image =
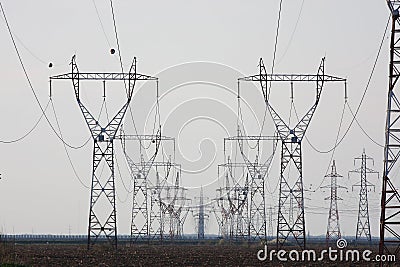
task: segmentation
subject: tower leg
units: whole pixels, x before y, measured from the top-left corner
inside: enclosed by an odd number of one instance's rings
[[[101,142],[95,139],[94,143],[93,156],[93,167],[91,189],[88,235],[88,248],[97,241],[100,236],[104,234],[108,241],[117,249],[117,237],[116,214],[114,168],[114,154],[113,141],[107,141]]]
[[[306,244],[305,233],[304,205],[303,190],[302,163],[301,142],[282,142],[281,163],[281,171],[279,197],[278,217],[277,226],[277,248],[280,249],[286,242],[289,237],[293,237],[296,243],[301,249],[305,249]],[[284,171],[292,161],[296,168],[297,179],[295,183],[290,184],[289,178]],[[292,212],[294,219],[292,223],[290,221],[290,212],[284,212],[290,209],[290,197],[295,201]]]

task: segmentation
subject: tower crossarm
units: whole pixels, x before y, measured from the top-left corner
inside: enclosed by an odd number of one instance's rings
[[[347,79],[330,75],[326,75],[324,72],[324,66],[325,58],[323,58],[318,69],[317,74],[267,74],[265,66],[262,59],[260,59],[259,68],[259,74],[249,76],[237,79],[240,81],[245,81],[260,82],[264,98],[277,130],[282,141],[283,140],[290,140],[293,142],[299,142],[304,136],[309,124],[318,105],[323,86],[325,82],[340,82],[345,83]],[[313,105],[292,130],[288,126],[272,106],[269,99],[269,91],[268,84],[274,82],[287,82],[291,83],[298,82],[316,82],[316,98]]]
[[[224,141],[239,141],[243,140],[256,141],[273,141],[278,140],[277,137],[278,136],[271,136],[253,135],[239,135],[237,136],[232,136],[224,138]]]
[[[317,74],[260,74],[262,75],[256,74],[258,75],[246,76],[248,77],[239,78],[240,81],[246,81],[259,82],[263,81],[270,82],[315,82],[321,80],[325,82],[342,82],[346,81],[346,79],[329,75],[325,75],[321,76]]]
[[[69,80],[73,79],[86,80],[109,81],[113,80],[118,81],[138,80],[142,81],[153,80],[158,80],[158,78],[143,74],[135,73],[99,73],[91,72],[79,73],[77,74],[73,72],[69,72],[71,73],[67,73],[53,76],[50,77],[50,80],[55,80],[60,79]]]
[[[175,138],[166,136],[150,135],[133,135],[125,134],[121,134],[116,136],[116,139],[133,140],[148,141],[152,141],[158,138],[162,141],[175,141]]]

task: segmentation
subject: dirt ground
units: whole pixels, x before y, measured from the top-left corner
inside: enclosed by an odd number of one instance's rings
[[[176,245],[135,245],[131,247],[127,245],[119,246],[117,252],[106,245],[96,245],[89,251],[85,245],[67,244],[20,244],[2,244],[0,250],[0,258],[1,266],[380,266],[374,262],[369,264],[359,262],[335,263],[329,262],[304,263],[306,262],[289,263],[277,262],[259,261],[257,258],[257,252],[261,246],[211,244],[193,245],[186,244]],[[398,266],[395,262],[389,266]]]

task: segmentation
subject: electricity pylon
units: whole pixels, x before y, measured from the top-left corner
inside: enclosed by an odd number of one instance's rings
[[[205,237],[205,233],[207,225],[208,220],[209,221],[210,217],[209,213],[213,212],[217,216],[215,211],[213,207],[208,205],[209,204],[205,204],[205,201],[208,201],[208,197],[204,197],[203,191],[203,187],[201,187],[199,197],[195,197],[196,200],[197,198],[198,203],[199,204],[192,208],[192,215],[194,219],[195,223],[195,229],[197,233],[197,238],[202,241]],[[217,217],[216,216],[219,227],[221,227],[219,219],[221,218]],[[197,209],[197,211],[195,210],[193,209]]]
[[[329,213],[327,230],[326,237],[326,242],[328,246],[331,240],[336,240],[341,238],[341,234],[339,220],[339,213],[337,201],[343,199],[339,197],[338,198],[337,189],[342,188],[342,189],[346,188],[337,184],[337,178],[341,178],[344,177],[337,173],[335,161],[334,159],[333,161],[331,173],[325,176],[331,178],[331,182],[330,185],[323,186],[320,188],[330,188],[330,196],[324,199],[326,200],[330,200],[330,206]]]
[[[121,127],[120,135],[115,138],[122,140],[121,142],[126,161],[129,167],[130,173],[133,180],[132,208],[131,221],[131,242],[133,243],[139,240],[148,240],[152,235],[150,220],[150,210],[151,206],[149,202],[149,196],[148,191],[150,186],[149,177],[150,171],[152,167],[156,168],[160,165],[160,161],[153,165],[158,153],[161,142],[172,142],[175,148],[175,140],[174,138],[161,135],[161,126],[158,130],[156,134],[146,135],[133,135],[125,134]],[[138,141],[140,146],[144,142],[149,142],[149,147],[154,144],[154,152],[149,159],[145,160],[143,154],[140,157],[140,162],[135,162],[128,154],[126,141]],[[169,163],[164,164],[169,166]]]
[[[250,175],[250,179],[248,187],[249,188],[247,200],[248,204],[247,229],[248,238],[253,240],[257,239],[264,240],[267,236],[267,221],[265,201],[265,179],[267,179],[267,174],[271,164],[275,150],[278,137],[276,136],[265,136],[257,135],[259,136],[242,135],[240,130],[238,128],[238,135],[224,138],[224,150],[225,152],[227,142],[237,142],[243,159],[244,163],[236,163],[236,166],[246,166],[247,171]],[[259,158],[257,153],[254,161],[251,161],[245,153],[244,148],[244,140],[247,144],[250,141],[255,141],[257,150],[258,152],[260,149],[260,142],[271,141],[273,142],[273,151],[266,161],[262,163],[259,162]]]
[[[150,202],[148,222],[149,228],[149,239],[155,239],[164,240],[164,230],[165,222],[164,220],[166,212],[166,204],[163,200],[163,192],[166,187],[170,187],[165,183],[167,183],[167,179],[172,172],[175,168],[181,177],[181,165],[173,162],[171,158],[167,161],[155,161],[151,164],[154,169],[156,177],[156,181],[154,185],[148,181],[148,190],[150,194],[149,198]],[[163,172],[159,169],[162,168]]]
[[[205,235],[205,220],[204,207],[204,203],[203,188],[201,188],[200,197],[199,211],[198,222],[198,239],[204,239]]]
[[[351,171],[348,173],[360,173],[360,179],[361,177],[360,183],[354,184],[352,187],[352,191],[354,187],[360,187],[359,196],[359,207],[357,223],[356,236],[356,241],[360,239],[364,236],[371,243],[371,236],[369,215],[368,196],[368,187],[373,187],[375,191],[375,186],[367,180],[367,174],[379,174],[378,172],[371,169],[367,167],[367,161],[371,160],[373,164],[373,159],[367,156],[364,149],[361,157],[354,158],[354,163],[357,161],[361,161],[361,165],[360,168]]]
[[[117,217],[116,213],[114,163],[114,141],[120,126],[131,101],[136,81],[143,80],[157,80],[156,77],[140,74],[136,72],[136,58],[134,58],[132,64],[128,73],[83,73],[79,72],[75,55],[73,55],[71,63],[71,72],[50,77],[50,82],[57,79],[70,80],[72,81],[76,99],[89,129],[94,143],[90,200],[88,235],[88,249],[92,245],[103,235],[107,238],[114,247],[117,248]],[[103,96],[105,100],[106,81],[128,81],[126,89],[127,98],[124,104],[117,113],[106,125],[102,125],[92,114],[89,110],[83,103],[80,97],[80,81],[102,81]],[[103,172],[103,169],[98,167],[103,163],[107,168],[107,172]],[[106,206],[99,204],[98,203],[103,201],[107,202]]]
[[[381,200],[380,235],[379,252],[381,255],[385,253],[392,254],[399,256],[400,252],[400,196],[399,191],[400,185],[400,181],[393,171],[398,164],[398,160],[400,156],[400,102],[397,96],[398,87],[397,83],[400,77],[400,46],[398,45],[400,41],[400,18],[399,14],[400,0],[394,0],[390,1],[386,1],[391,12],[392,21],[390,49],[389,76],[389,85],[387,99],[387,111],[385,132],[384,163]]]
[[[221,209],[222,222],[221,226],[225,228],[220,232],[225,233],[227,237],[232,240],[244,240],[249,235],[247,222],[246,219],[248,215],[248,206],[249,186],[248,175],[246,171],[247,165],[244,163],[231,162],[229,155],[227,161],[225,164],[218,164],[218,177],[220,177],[220,168],[224,168],[225,180],[224,186],[216,190],[218,191],[220,196],[218,200],[218,204]],[[236,170],[240,170],[243,175],[242,177],[238,177]],[[245,181],[241,181],[246,177]],[[230,185],[232,181],[233,185]]]
[[[268,232],[267,234],[268,238],[274,238],[274,221],[276,221],[276,219],[274,219],[275,209],[278,207],[276,206],[269,206],[268,211],[268,226],[267,228]]]
[[[293,237],[297,245],[303,250],[306,245],[303,188],[302,142],[319,102],[323,87],[325,82],[341,82],[345,83],[347,79],[331,76],[325,74],[325,58],[323,58],[319,66],[317,73],[313,75],[307,74],[267,74],[262,58],[260,59],[259,66],[259,74],[254,75],[238,79],[242,81],[260,82],[265,103],[270,114],[273,120],[281,142],[281,160],[279,201],[277,227],[277,249],[280,249],[286,242],[289,237]],[[269,99],[270,86],[273,82],[288,83],[292,85],[296,82],[314,82],[316,85],[316,95],[315,102],[307,112],[297,123],[294,128],[286,123],[272,106]],[[293,217],[293,223],[289,223],[289,215],[283,212],[284,209],[289,210],[289,200],[291,196],[294,200]],[[290,179],[287,168],[291,162],[296,166],[295,180]]]

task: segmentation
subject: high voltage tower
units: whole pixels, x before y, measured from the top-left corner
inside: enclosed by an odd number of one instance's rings
[[[231,162],[229,156],[226,163],[218,165],[218,178],[220,173],[220,168],[222,168],[225,179],[224,185],[217,190],[218,194],[218,205],[221,211],[221,216],[222,218],[220,226],[221,227],[220,231],[224,237],[226,237],[231,240],[244,240],[246,236],[247,228],[245,224],[245,219],[247,216],[248,208],[247,204],[248,192],[248,175],[244,181],[245,170],[247,166],[245,164],[235,163]],[[239,169],[242,175],[237,179],[236,175]]]
[[[203,188],[201,188],[200,199],[199,207],[198,222],[198,238],[200,239],[204,239],[205,233],[205,220],[204,205],[204,201]]]
[[[399,13],[400,1],[390,1],[386,1],[391,12],[392,23],[391,32],[390,52],[389,75],[389,84],[387,100],[387,112],[385,132],[384,163],[381,200],[380,235],[379,254],[388,253],[398,255],[400,254],[400,196],[399,191],[400,185],[400,181],[393,171],[396,164],[400,156],[400,103],[396,94],[398,90],[397,82],[400,77],[400,48],[399,44],[400,40],[400,17]]]
[[[198,207],[198,211],[196,212],[195,213],[192,209],[192,214],[194,218],[195,222],[196,230],[198,239],[202,240],[203,239],[205,238],[205,233],[206,223],[209,219],[209,214],[211,211],[208,205],[205,205],[204,201],[205,199],[203,192],[203,187],[201,187],[200,194],[198,198],[199,202]]]
[[[96,242],[98,238],[104,235],[116,249],[117,246],[117,217],[116,213],[114,163],[114,141],[120,126],[131,101],[136,81],[158,80],[154,77],[137,73],[136,68],[136,58],[134,58],[132,64],[128,73],[93,73],[95,72],[83,73],[79,72],[74,54],[71,63],[71,72],[50,77],[50,86],[52,80],[71,80],[73,85],[76,99],[89,129],[94,143],[93,152],[93,158],[90,200],[88,235],[88,248]],[[97,81],[102,83],[103,95],[105,101],[106,81],[122,81],[127,82],[126,92],[128,98],[124,104],[111,120],[104,125],[99,122],[86,107],[81,100],[80,95],[80,81]],[[108,167],[105,173],[103,169],[99,167],[101,163]],[[102,201],[106,201],[107,206],[97,204]]]
[[[330,200],[330,205],[329,212],[327,229],[326,238],[327,245],[332,240],[336,240],[341,238],[341,235],[339,219],[339,212],[337,202],[338,200],[342,200],[342,198],[338,197],[337,190],[339,188],[346,188],[337,184],[337,178],[341,178],[344,177],[337,173],[335,161],[334,159],[333,161],[331,173],[325,176],[331,178],[330,185],[322,186],[321,188],[330,188],[330,196],[324,199],[326,200]]]
[[[278,207],[274,206],[269,206],[268,209],[268,213],[267,211],[268,216],[268,220],[267,235],[268,237],[273,239],[275,235],[274,233],[274,229],[273,224],[274,226],[274,221],[276,221],[276,219],[274,219],[274,214],[276,214],[276,213],[275,209]]]
[[[169,229],[169,233],[168,237],[173,238],[180,235],[181,226],[178,227],[179,221],[175,222],[176,216],[172,208],[176,202],[181,200],[179,182],[180,169],[180,165],[172,162],[171,157],[166,161],[155,161],[158,154],[161,143],[169,142],[173,144],[174,152],[175,150],[175,140],[174,138],[161,135],[161,128],[160,126],[156,134],[146,135],[131,135],[125,134],[121,127],[121,132],[118,137],[121,141],[125,157],[128,164],[133,182],[133,196],[131,222],[131,241],[135,242],[139,240],[163,239],[165,219],[167,219],[170,228],[172,227],[174,230]],[[139,142],[139,147],[145,147],[148,152],[153,144],[154,146],[153,152],[150,152],[150,157],[145,160],[145,155],[141,154],[139,162],[135,162],[128,154],[126,141],[134,141]],[[167,179],[170,175],[172,168],[178,168],[179,170],[177,174],[174,188],[165,184]],[[165,177],[160,181],[160,169],[164,170]],[[163,190],[166,190],[167,194],[163,200]],[[151,183],[151,175],[156,176]],[[173,198],[171,198],[171,189],[173,189]],[[149,144],[143,145],[144,142],[148,142]]]
[[[307,129],[318,105],[322,91],[325,82],[346,82],[346,79],[332,76],[325,74],[325,58],[323,58],[318,69],[317,74],[267,74],[262,58],[260,59],[259,66],[259,74],[254,75],[238,79],[241,81],[260,82],[265,102],[268,110],[274,122],[281,144],[281,157],[279,201],[278,209],[277,232],[277,248],[284,246],[289,237],[293,237],[297,245],[303,250],[306,245],[303,189],[302,152],[301,145]],[[286,123],[272,106],[269,99],[270,88],[271,84],[277,82],[289,83],[293,87],[293,83],[308,82],[316,83],[316,97],[313,105],[294,127],[292,127]],[[290,179],[287,168],[291,162],[296,166],[296,180]],[[294,201],[293,212],[293,222],[291,223],[289,219],[289,214],[283,212],[284,208],[289,211],[291,197]]]
[[[374,187],[375,191],[375,186],[367,180],[367,174],[379,174],[378,172],[371,169],[367,167],[367,161],[370,160],[373,162],[373,159],[367,156],[364,149],[361,157],[355,158],[354,161],[361,161],[361,165],[360,168],[350,171],[349,173],[360,173],[360,183],[354,184],[352,188],[356,187],[360,187],[359,196],[359,206],[357,223],[356,236],[356,241],[363,238],[363,235],[371,243],[370,219],[369,218],[368,193],[368,187]]]
[[[265,196],[265,180],[271,164],[276,147],[277,136],[247,135],[242,133],[239,123],[239,118],[241,118],[241,100],[239,84],[237,90],[238,110],[237,135],[224,138],[224,154],[227,162],[218,166],[218,178],[220,173],[220,168],[224,168],[223,172],[225,176],[225,185],[217,190],[219,195],[217,198],[217,202],[220,209],[220,216],[216,216],[220,228],[220,232],[223,237],[238,240],[247,238],[248,241],[255,240],[265,240],[267,237],[267,222]],[[242,158],[242,162],[232,162],[230,156],[226,156],[226,150],[228,143],[238,146]],[[273,146],[272,152],[265,162],[261,162],[260,157],[261,145],[265,142],[272,142]],[[245,148],[255,149],[256,153],[253,161],[246,153]],[[243,177],[236,178],[238,169]],[[233,184],[232,188],[230,185],[231,181]],[[252,142],[255,146],[250,146]]]
[[[266,239],[267,235],[267,223],[265,199],[265,180],[272,161],[275,150],[277,137],[275,136],[252,136],[242,135],[241,131],[238,128],[238,135],[224,138],[224,152],[228,142],[234,142],[238,144],[244,163],[232,163],[229,159],[227,164],[222,166],[228,167],[229,173],[231,173],[230,167],[245,167],[244,171],[247,175],[246,177],[245,190],[246,197],[244,200],[244,207],[247,214],[244,218],[246,220],[242,223],[248,228],[246,230],[248,239]],[[264,163],[259,163],[259,159],[260,143],[266,141],[273,141],[273,152]],[[251,161],[245,153],[244,148],[244,142],[248,143],[251,142],[255,142],[257,153],[254,161]]]
[[[186,191],[188,190],[180,185],[180,181],[181,169],[176,176],[175,183],[172,185],[162,185],[160,197],[162,221],[161,222],[162,227],[162,231],[167,233],[165,236],[163,233],[163,238],[171,240],[182,238],[183,234],[183,225],[186,219],[189,209],[187,206],[189,200],[191,199],[186,198]]]

